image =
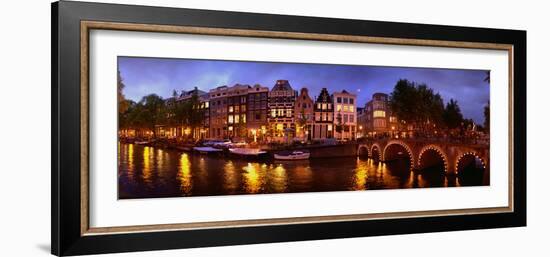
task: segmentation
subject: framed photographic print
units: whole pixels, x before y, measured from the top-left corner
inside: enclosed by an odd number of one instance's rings
[[[72,255],[399,234],[521,226],[526,225],[526,31],[245,13],[61,1],[52,4],[52,254]]]

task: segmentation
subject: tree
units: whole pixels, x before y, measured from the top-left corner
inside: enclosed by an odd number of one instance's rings
[[[484,110],[484,127],[487,133],[490,133],[490,104],[488,100],[486,107],[485,105]]]
[[[463,122],[463,116],[456,100],[450,99],[450,100],[447,104],[443,113],[443,120],[447,128],[452,129],[459,128]]]
[[[166,122],[166,111],[164,106],[165,102],[161,97],[155,94],[150,94],[142,98],[139,104],[140,109],[137,118],[138,122],[141,123],[141,127],[153,131],[153,137],[156,138],[156,131],[155,126]]]
[[[121,129],[129,128],[133,127],[133,117],[136,104],[134,101],[130,100],[125,100],[125,106],[127,106],[126,110],[123,112],[119,112],[119,117],[118,124]]]
[[[416,108],[417,92],[414,83],[409,81],[405,79],[400,79],[396,84],[393,91],[390,95],[390,100],[389,102],[392,112],[400,119],[409,123],[416,123],[418,120],[418,114]]]
[[[443,123],[443,118],[444,106],[442,98],[439,93],[434,93],[432,89],[425,84],[418,85],[405,79],[401,79],[396,84],[393,91],[390,95],[390,99],[389,103],[393,114],[403,121],[409,124],[413,124],[423,131],[428,131],[436,127],[440,127]]]
[[[335,128],[336,132],[340,133],[341,139],[343,139],[343,125],[344,127],[342,120],[342,116],[340,112],[341,111],[339,111],[336,117],[336,119]]]
[[[117,71],[117,88],[118,108],[118,113],[121,114],[126,112],[128,107],[127,102],[123,93],[123,88],[124,90],[125,85],[123,82],[120,71]]]
[[[197,137],[196,133],[196,129],[202,127],[204,120],[205,113],[200,101],[197,87],[195,87],[192,94],[190,99],[186,103],[185,109],[189,110],[187,113],[187,123],[191,128],[192,133],[193,131],[193,138]]]
[[[297,125],[301,132],[304,133],[304,137],[305,137],[305,133],[304,130],[307,124],[308,119],[305,114],[305,111],[302,107],[302,109],[299,116],[296,120]]]

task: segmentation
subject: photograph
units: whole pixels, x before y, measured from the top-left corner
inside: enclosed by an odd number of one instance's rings
[[[490,186],[490,70],[308,63],[275,62],[117,56],[118,122],[118,199],[269,194],[344,191],[439,188],[477,186]]]

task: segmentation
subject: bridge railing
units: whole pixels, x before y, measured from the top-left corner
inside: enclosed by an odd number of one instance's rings
[[[483,147],[489,146],[489,140],[482,138],[457,137],[406,137],[408,138],[398,137],[381,136],[379,137],[367,138],[363,138],[357,139],[357,143],[368,143],[384,141],[395,140],[401,140],[407,142],[435,143],[441,143],[459,145],[468,145],[485,146]]]

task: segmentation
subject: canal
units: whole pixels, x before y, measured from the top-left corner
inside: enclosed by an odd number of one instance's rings
[[[457,176],[445,176],[443,171],[434,170],[424,171],[411,171],[409,163],[405,161],[386,163],[375,162],[371,159],[355,157],[314,159],[303,161],[254,161],[228,158],[219,156],[209,156],[138,145],[120,143],[118,151],[118,195],[120,199],[189,196],[229,195],[240,194],[315,192],[384,189],[439,187],[452,187],[464,185],[482,185],[479,179],[467,181]]]

